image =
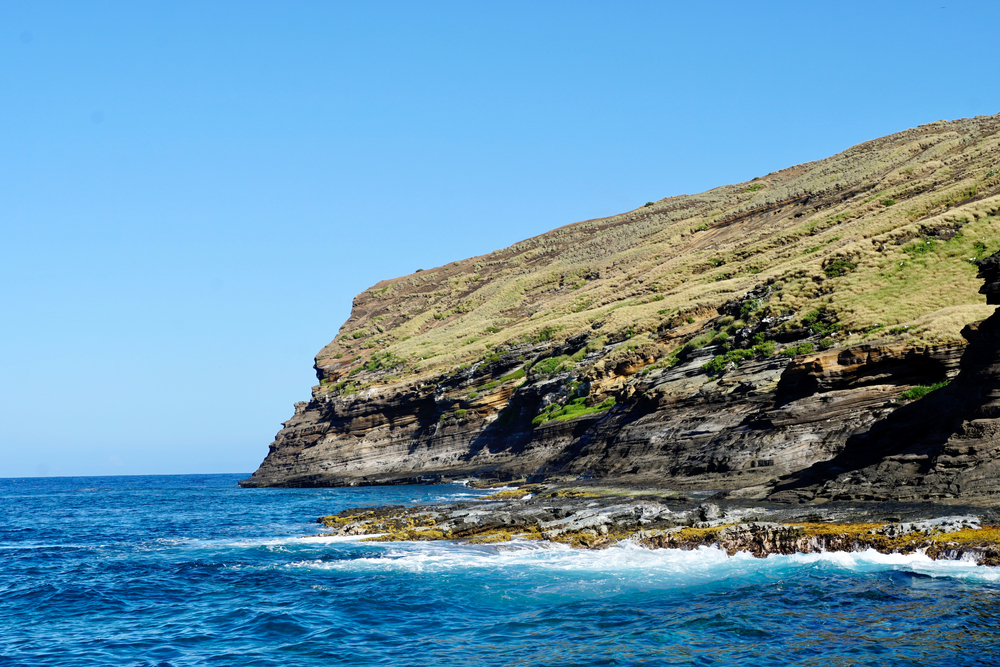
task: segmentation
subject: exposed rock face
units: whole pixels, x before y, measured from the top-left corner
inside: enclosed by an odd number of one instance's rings
[[[910,500],[944,500],[957,499],[992,502],[1000,495],[1000,314],[999,310],[981,323],[969,325],[963,332],[969,343],[960,361],[960,371],[950,384],[909,405],[902,407],[868,431],[849,438],[842,452],[832,459],[790,476],[779,484],[773,498],[807,500],[827,499]],[[991,303],[1000,304],[1000,252],[978,262],[981,277],[986,282],[982,290]]]
[[[883,553],[911,553],[919,551],[935,559],[962,560],[987,565],[1000,565],[1000,532],[977,515],[941,515],[943,508],[924,505],[893,505],[890,511],[913,520],[885,522],[881,506],[770,509],[705,503],[697,505],[685,499],[652,495],[626,496],[593,486],[590,491],[548,488],[544,485],[529,485],[518,490],[534,492],[516,500],[504,496],[509,490],[476,501],[411,507],[397,506],[350,509],[317,519],[328,531],[323,536],[368,536],[361,539],[379,542],[453,540],[479,544],[525,540],[542,540],[591,549],[607,548],[625,539],[648,548],[692,549],[711,546],[733,554],[741,552],[760,557],[775,554],[876,550]]]
[[[545,402],[565,387],[565,377],[528,374],[527,383],[514,389],[518,380],[503,382],[469,400],[469,391],[499,381],[520,363],[515,354],[434,383],[406,383],[346,397],[318,399],[297,406],[295,415],[280,432],[264,464],[244,485],[306,486],[420,482],[474,475],[507,479],[526,477],[617,477],[645,483],[718,489],[738,489],[746,497],[761,496],[777,478],[840,454],[850,438],[867,432],[872,425],[897,409],[894,401],[907,386],[941,381],[956,373],[962,347],[948,345],[922,347],[862,346],[848,350],[833,350],[790,360],[781,356],[748,363],[714,380],[701,371],[711,352],[698,354],[670,369],[620,376],[612,369],[588,379],[591,387],[617,388],[620,403],[608,411],[535,425],[530,422]],[[519,350],[536,355],[551,354],[553,349]],[[573,345],[554,352],[573,352]],[[452,417],[465,406],[462,418]]]
[[[977,295],[971,256],[982,256],[1000,232],[1000,115],[928,125],[854,147],[832,158],[775,172],[749,183],[659,201],[619,216],[570,225],[493,253],[381,283],[356,297],[350,320],[314,360],[320,383],[282,427],[262,464],[243,486],[319,486],[424,482],[467,477],[540,480],[615,478],[634,484],[725,492],[734,498],[807,502],[834,499],[990,499],[1000,488],[1000,421],[1000,315],[974,325],[1000,304],[1000,259],[995,255],[978,262],[987,304]],[[904,398],[908,389],[952,381],[919,401]]]

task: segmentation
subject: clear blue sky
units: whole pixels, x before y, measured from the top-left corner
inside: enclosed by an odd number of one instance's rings
[[[311,360],[348,316],[352,296],[382,279],[484,253],[570,222],[621,212],[664,196],[696,192],[833,154],[854,144],[927,122],[1000,112],[996,38],[998,2],[532,2],[7,2],[0,7],[0,476],[250,472],[260,463],[274,434],[314,383]]]

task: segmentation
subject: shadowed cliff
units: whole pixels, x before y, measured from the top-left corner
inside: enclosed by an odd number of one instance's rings
[[[988,501],[1000,494],[1000,314],[1000,309],[983,322],[967,326],[962,332],[970,343],[961,357],[959,373],[948,385],[898,409],[885,419],[874,424],[868,432],[849,437],[842,452],[828,461],[820,462],[781,481],[776,488],[773,499],[827,500],[933,500],[956,499]],[[1000,252],[977,262],[984,285],[980,290],[990,305],[1000,305]]]

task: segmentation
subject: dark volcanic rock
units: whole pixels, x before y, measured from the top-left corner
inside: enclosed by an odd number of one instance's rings
[[[696,354],[673,368],[641,374],[609,368],[586,380],[599,401],[606,394],[616,395],[619,403],[613,409],[569,420],[533,425],[531,420],[548,401],[565,400],[566,376],[532,377],[521,387],[507,381],[469,401],[470,388],[503,378],[487,369],[484,375],[375,388],[351,396],[320,396],[296,406],[296,414],[278,435],[263,465],[243,486],[314,486],[413,483],[476,476],[501,480],[530,479],[618,478],[627,482],[673,487],[731,490],[741,497],[762,497],[778,478],[839,455],[851,437],[857,437],[899,407],[893,400],[910,385],[934,383],[955,374],[962,349],[958,346],[867,346],[824,352],[791,360],[781,357],[749,362],[714,380],[699,370],[712,351]],[[462,418],[454,417],[461,405],[468,406]]]
[[[884,553],[911,553],[919,551],[933,558],[963,560],[990,565],[1000,564],[999,534],[995,527],[984,526],[981,516],[945,514],[954,508],[924,504],[895,504],[884,508],[869,504],[865,507],[833,504],[803,512],[796,507],[770,508],[729,503],[700,505],[669,495],[624,495],[597,487],[571,489],[531,485],[476,501],[411,507],[352,508],[317,520],[334,536],[368,536],[361,539],[384,542],[397,541],[455,540],[477,544],[539,539],[589,549],[606,548],[625,540],[650,548],[694,549],[700,547],[718,547],[731,555],[741,551],[755,556],[832,551],[858,551],[871,548]],[[529,489],[534,493],[516,500],[503,495],[526,493]],[[886,520],[885,510],[899,515]]]
[[[992,503],[1000,493],[1000,314],[999,310],[981,323],[967,326],[963,332],[969,343],[961,358],[959,372],[949,385],[898,409],[867,432],[851,436],[838,456],[787,477],[778,484],[772,499],[808,501],[820,499],[915,500],[960,500]],[[979,262],[980,276],[987,281],[982,291],[994,302],[1000,303],[1000,252]]]
[[[651,203],[628,213],[569,225],[482,256],[381,282],[355,297],[350,317],[313,362],[320,383],[279,431],[260,467],[242,486],[326,486],[433,482],[465,478],[531,482],[599,479],[735,499],[799,502],[839,499],[968,499],[987,503],[1000,487],[1000,315],[965,327],[963,344],[954,325],[987,315],[968,282],[964,252],[983,253],[992,218],[1000,214],[999,115],[924,126],[860,145],[825,160],[775,172],[749,183]],[[988,303],[1000,305],[1000,256],[978,261]],[[888,308],[886,300],[924,291],[929,297],[912,308]],[[905,391],[951,381],[921,400],[904,400]],[[872,284],[871,303],[856,309],[860,290]],[[906,315],[916,328],[890,326]]]

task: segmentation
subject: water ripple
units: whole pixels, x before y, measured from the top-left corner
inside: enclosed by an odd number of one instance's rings
[[[966,563],[935,562],[921,556],[888,556],[872,553],[729,558],[719,550],[651,551],[628,545],[591,553],[528,542],[467,547],[448,543],[367,543],[352,539],[308,538],[318,529],[311,519],[350,506],[405,503],[473,496],[464,486],[373,489],[239,490],[233,476],[165,477],[0,481],[0,665],[557,665],[990,665],[998,648],[1000,573]]]

